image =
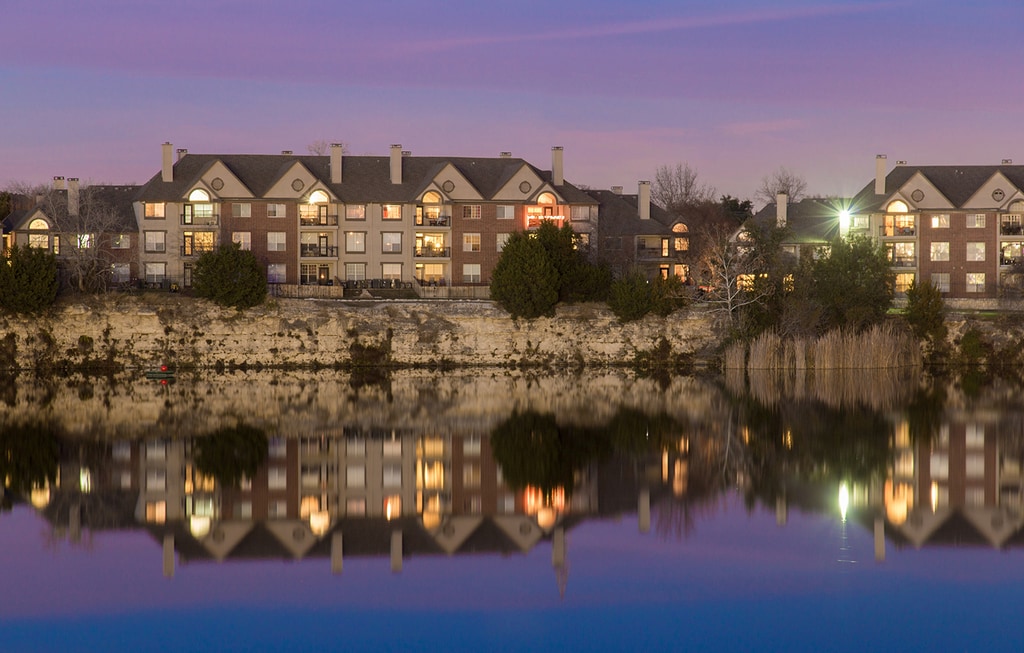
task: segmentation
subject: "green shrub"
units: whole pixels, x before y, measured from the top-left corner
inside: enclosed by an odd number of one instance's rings
[[[642,271],[634,269],[621,278],[613,282],[610,289],[608,303],[610,308],[622,324],[640,319],[653,309],[654,305],[651,286]]]
[[[919,284],[914,280],[906,291],[907,303],[905,316],[908,323],[916,336],[920,339],[927,339],[934,343],[941,343],[946,339],[947,329],[944,318],[945,306],[940,290],[927,279]]]
[[[522,231],[511,234],[504,247],[501,257],[495,267],[490,286],[490,296],[514,317],[521,317],[529,319],[552,314],[559,297],[559,275],[544,246],[539,240]]]
[[[238,243],[225,243],[215,250],[203,254],[196,263],[193,275],[193,291],[197,296],[207,298],[223,306],[230,306],[241,309],[258,305],[266,299],[267,285],[266,278],[260,265],[251,251],[242,250]]]
[[[47,249],[14,245],[11,249],[5,264],[0,264],[0,304],[5,310],[17,313],[29,314],[38,313],[53,305],[58,292],[57,263],[55,255]]]

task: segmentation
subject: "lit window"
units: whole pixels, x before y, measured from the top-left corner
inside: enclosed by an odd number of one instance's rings
[[[267,248],[269,252],[282,251],[286,251],[286,232],[267,232]]]
[[[402,218],[401,205],[386,204],[382,206],[382,220],[401,220]]]
[[[979,293],[985,291],[985,273],[966,273],[966,291],[970,293]]]
[[[966,248],[967,261],[985,261],[985,242],[968,242]]]
[[[481,268],[480,264],[463,264],[463,283],[481,283]]]
[[[949,243],[947,242],[933,242],[931,245],[931,252],[930,261],[948,261],[950,252]]]
[[[276,263],[267,265],[267,279],[268,283],[285,283],[287,278],[287,269],[286,264],[280,263]]]
[[[365,516],[366,512],[366,499],[361,497],[354,497],[346,499],[346,514],[350,516]]]
[[[515,205],[497,205],[496,210],[496,219],[502,220],[507,219],[514,219],[515,215]]]
[[[384,457],[397,457],[402,455],[402,440],[395,438],[396,439],[385,440],[383,443],[382,452]]]
[[[897,200],[890,203],[887,207],[886,212],[889,213],[908,213],[908,207],[906,203],[899,200]]]
[[[480,252],[480,233],[467,233],[463,235],[463,252]]]
[[[165,203],[145,203],[145,218],[154,219],[161,219],[165,217]]]
[[[361,253],[365,252],[365,232],[345,232],[346,252],[351,253]]]
[[[382,235],[382,253],[401,253],[402,249],[402,232],[384,232]]]
[[[146,521],[150,523],[163,524],[166,520],[166,501],[158,501],[154,502],[146,502]]]
[[[272,203],[267,205],[267,214],[268,218],[282,218],[286,217],[286,204]]]
[[[966,214],[966,228],[984,228],[986,224],[986,214]]]
[[[464,205],[463,208],[463,219],[481,219],[481,205]]]
[[[130,248],[131,236],[128,234],[116,234],[112,236],[112,249],[126,249]]]
[[[145,251],[154,253],[165,252],[166,248],[165,241],[166,232],[160,231],[144,231],[145,247]]]
[[[251,250],[251,232],[232,232],[232,242],[239,244],[241,250],[245,250],[247,251]]]
[[[251,217],[251,204],[247,203],[232,203],[232,217],[237,218],[247,218]]]
[[[397,495],[385,497],[383,507],[386,519],[390,520],[401,516],[401,497]]]
[[[931,216],[931,227],[936,229],[941,228],[949,228],[950,224],[950,218],[949,214],[936,214]]]
[[[914,273],[898,273],[895,277],[895,292],[901,294],[905,294],[915,278]]]
[[[347,205],[345,210],[346,220],[365,220],[365,205]]]
[[[382,271],[381,278],[392,280],[401,280],[402,276],[402,264],[398,263],[384,263],[382,266]]]

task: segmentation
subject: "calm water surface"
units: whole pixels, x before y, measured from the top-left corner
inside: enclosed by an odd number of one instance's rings
[[[573,377],[514,374],[438,375],[411,372],[363,380],[333,373],[298,375],[261,373],[184,379],[165,386],[136,379],[17,381],[8,384],[0,414],[0,476],[5,483],[0,525],[0,650],[567,650],[1024,650],[1019,615],[1024,592],[1023,411],[1016,384],[845,377],[800,384],[770,379],[638,379],[615,372]]]

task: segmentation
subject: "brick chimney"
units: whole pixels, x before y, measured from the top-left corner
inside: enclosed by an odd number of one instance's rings
[[[392,184],[402,184],[402,148],[401,144],[392,144],[390,150],[390,175]]]
[[[883,153],[876,156],[875,192],[876,195],[884,195],[886,191],[886,179],[887,157]]]
[[[563,169],[563,152],[564,148],[561,146],[554,146],[552,149],[552,184],[555,186],[560,186],[564,184]]]
[[[638,206],[639,216],[641,220],[650,220],[650,199],[651,181],[643,180],[638,183]]]
[[[80,196],[79,187],[79,178],[72,178],[68,178],[68,216],[77,217],[79,213]]]
[[[162,181],[166,183],[173,181],[173,145],[169,142],[162,143]]]
[[[329,162],[331,181],[332,184],[338,184],[342,183],[342,143],[332,143],[330,146],[330,157]]]
[[[778,193],[776,197],[776,226],[779,228],[786,228],[788,221],[788,195],[785,193]]]

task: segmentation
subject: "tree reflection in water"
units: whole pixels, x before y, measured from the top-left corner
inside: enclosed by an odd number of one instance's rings
[[[29,494],[34,490],[43,490],[56,480],[61,447],[59,435],[49,426],[42,423],[29,421],[25,422],[6,424],[0,432],[0,477],[6,490],[17,493]]]
[[[213,477],[222,487],[238,488],[244,478],[253,478],[268,456],[268,438],[263,430],[244,424],[232,427],[223,428],[195,440],[196,453],[195,458],[196,468],[205,475]]]

